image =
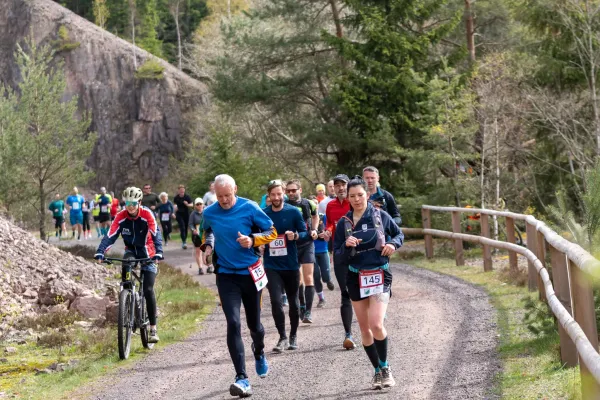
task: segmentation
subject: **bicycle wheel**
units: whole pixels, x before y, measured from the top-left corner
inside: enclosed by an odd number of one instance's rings
[[[132,323],[132,319],[133,315],[132,308],[134,305],[133,294],[131,290],[124,290],[120,292],[119,301],[118,328],[118,347],[120,360],[127,359],[129,355],[131,347]]]
[[[139,316],[140,326],[140,335],[142,343],[144,348],[148,349],[152,349],[154,347],[154,343],[149,343],[148,339],[149,337],[149,322],[147,312],[145,299],[142,294],[139,298],[141,303],[139,309],[141,315]]]

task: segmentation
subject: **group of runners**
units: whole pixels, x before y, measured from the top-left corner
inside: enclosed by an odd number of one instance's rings
[[[277,179],[269,182],[263,208],[253,201],[237,196],[237,186],[231,175],[219,175],[211,185],[212,205],[205,208],[206,199],[198,198],[193,202],[185,194],[185,187],[181,186],[174,201],[179,209],[192,210],[188,215],[193,234],[200,237],[197,254],[204,265],[214,266],[219,297],[227,323],[227,344],[236,374],[229,391],[232,396],[246,397],[253,394],[246,368],[240,313],[243,303],[251,337],[256,373],[261,378],[268,376],[269,366],[265,352],[264,330],[261,320],[262,291],[266,287],[269,291],[273,318],[280,337],[273,347],[273,353],[299,349],[298,328],[300,322],[313,323],[312,306],[315,292],[318,296],[320,306],[324,306],[323,283],[333,290],[330,271],[330,256],[341,294],[341,316],[344,332],[342,347],[348,350],[357,348],[351,327],[354,310],[360,328],[363,347],[374,369],[371,387],[379,389],[396,385],[388,363],[388,340],[384,319],[391,294],[392,276],[389,266],[389,258],[403,243],[400,215],[393,196],[379,186],[379,173],[375,167],[365,167],[362,175],[351,179],[345,174],[336,175],[327,185],[319,184],[314,201],[302,198],[302,186],[299,180],[293,179],[286,182]],[[143,199],[151,189],[148,184],[144,189],[128,188],[124,194],[125,209],[119,212],[98,248],[96,258],[101,261],[106,250],[122,235],[128,252],[132,252],[137,258],[149,257],[157,261],[162,259],[162,235],[167,242],[169,227],[164,224],[175,217],[185,227],[185,220],[170,208],[168,199],[163,192],[147,207]],[[146,288],[152,341],[158,341],[154,295],[152,288],[157,269],[156,263],[151,263],[144,271],[153,275]],[[286,300],[289,306],[289,336],[286,327],[284,308]],[[134,228],[145,232],[144,239],[130,235]],[[156,215],[160,218],[164,233],[160,235]]]

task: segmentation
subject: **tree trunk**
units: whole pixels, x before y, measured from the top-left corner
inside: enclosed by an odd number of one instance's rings
[[[496,181],[495,202],[496,210],[500,209],[500,155],[498,121],[496,116],[494,119],[495,146],[496,155],[495,166],[496,171],[495,175]],[[495,240],[498,240],[498,221],[496,216],[494,214],[494,236]]]
[[[179,70],[182,70],[182,53],[181,40],[181,36],[179,24],[179,0],[176,4],[175,13],[175,18],[176,28],[178,43],[178,66]],[[229,0],[228,1],[228,7],[229,5]]]
[[[135,5],[134,1],[130,0],[130,5],[131,23],[132,33],[133,55],[133,59],[134,69],[137,70],[137,57],[136,53],[135,32]]]
[[[481,156],[480,179],[481,201],[481,208],[485,208],[485,136],[487,121],[484,121],[484,124],[482,126],[482,139]]]
[[[40,239],[46,241],[45,216],[45,210],[46,208],[45,203],[45,199],[44,186],[42,181],[39,181],[38,196],[39,194],[39,225]]]
[[[475,54],[474,31],[474,22],[471,7],[472,0],[465,0],[465,6],[464,13],[466,32],[467,49],[468,49],[470,61],[472,64],[476,59]]]
[[[334,22],[336,29],[336,35],[338,38],[342,38],[343,34],[342,25],[340,20],[339,11],[337,7],[336,0],[329,0],[329,1],[331,8]]]

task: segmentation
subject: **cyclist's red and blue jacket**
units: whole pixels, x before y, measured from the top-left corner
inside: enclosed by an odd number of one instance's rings
[[[103,238],[95,254],[95,258],[102,258],[107,251],[113,246],[120,234],[123,239],[127,251],[132,252],[136,258],[144,258],[163,259],[162,238],[153,212],[148,208],[140,206],[137,217],[131,217],[127,210],[120,211],[115,217],[107,234]]]

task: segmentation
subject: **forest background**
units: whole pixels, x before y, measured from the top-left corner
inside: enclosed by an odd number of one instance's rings
[[[467,205],[546,213],[559,194],[565,210],[570,210],[576,219],[585,220],[584,196],[590,195],[584,176],[595,167],[600,150],[600,111],[598,101],[598,71],[600,67],[600,1],[562,0],[449,0],[445,1],[391,0],[59,0],[67,8],[181,68],[191,76],[209,83],[214,101],[209,114],[198,121],[209,135],[190,137],[187,157],[174,162],[176,179],[191,181],[191,189],[202,193],[214,174],[227,170],[239,181],[242,195],[259,198],[268,179],[300,176],[307,185],[327,181],[334,173],[358,174],[366,164],[380,168],[382,187],[396,195],[406,225],[417,225],[420,220],[420,204]]]

